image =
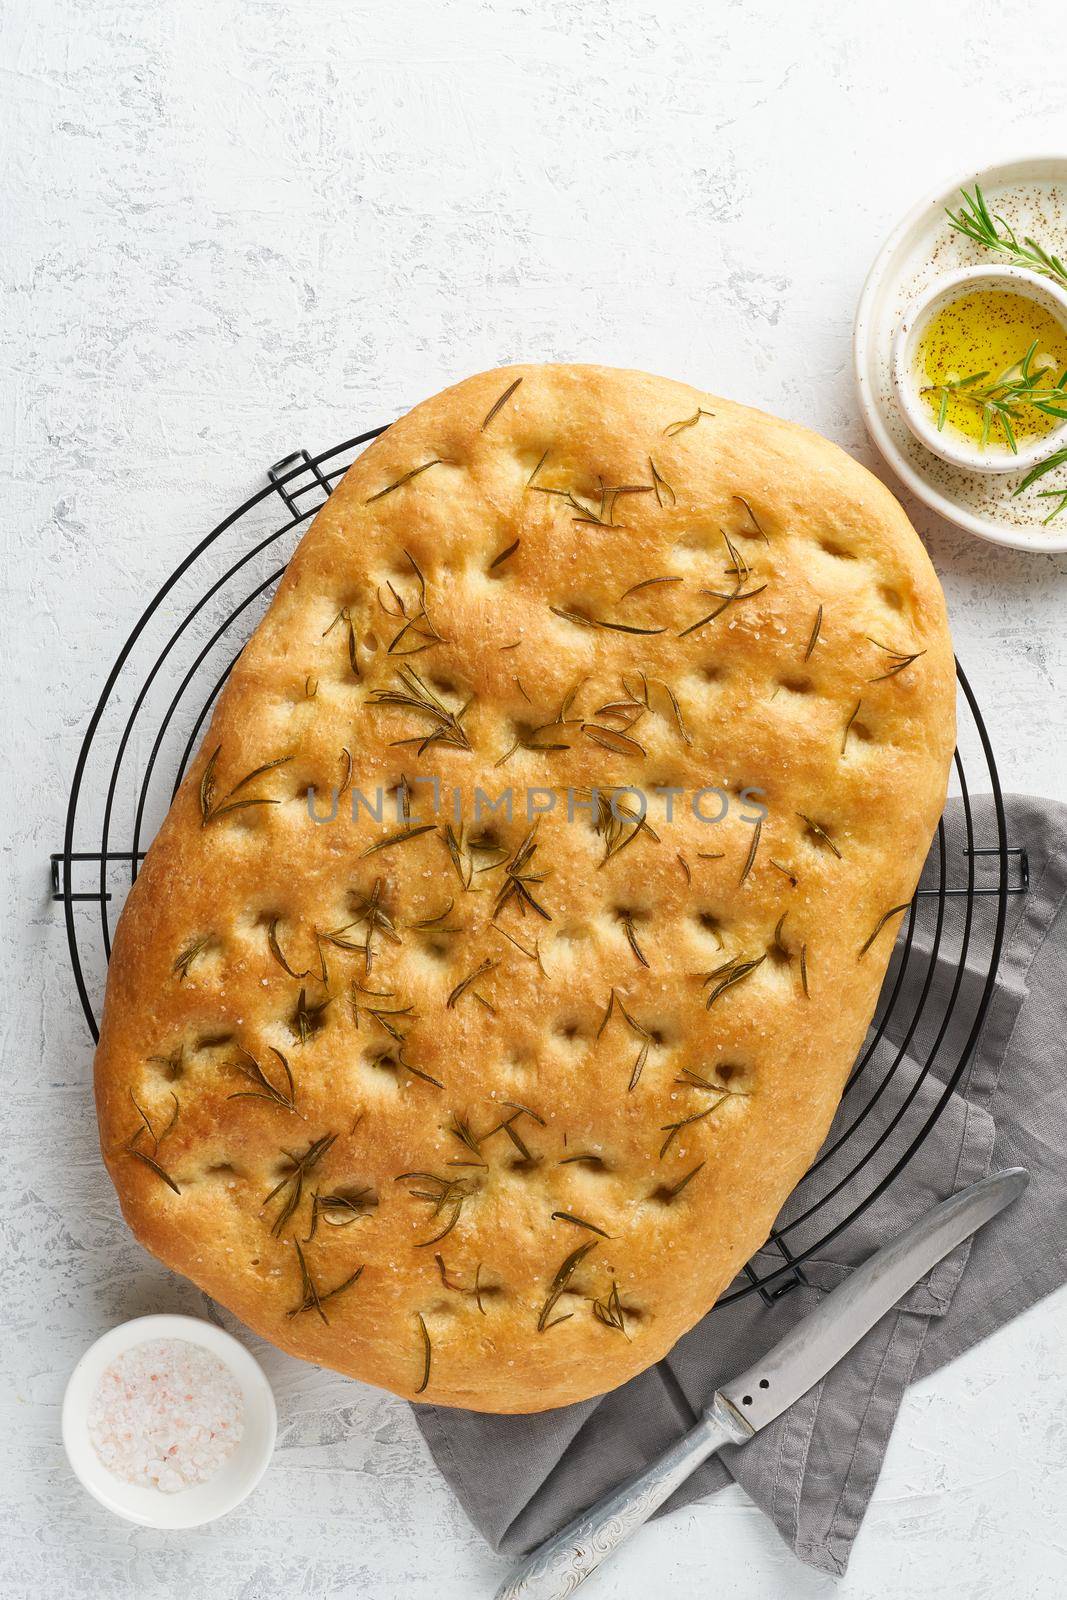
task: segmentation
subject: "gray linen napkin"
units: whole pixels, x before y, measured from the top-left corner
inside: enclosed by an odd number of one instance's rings
[[[668,1510],[710,1495],[734,1478],[770,1517],[798,1557],[824,1571],[841,1574],[873,1490],[904,1389],[912,1379],[931,1372],[1067,1280],[1067,1119],[1064,1115],[1067,1002],[1067,808],[1053,801],[1008,797],[1008,844],[1023,847],[1029,860],[1030,890],[1011,899],[997,984],[970,1067],[909,1164],[865,1212],[802,1269],[805,1280],[768,1304],[756,1293],[712,1310],[661,1363],[614,1392],[568,1408],[526,1417],[491,1416],[430,1406],[414,1406],[415,1417],[437,1463],[471,1519],[494,1548],[514,1556],[528,1551],[609,1489],[645,1466],[692,1423],[716,1387],[770,1347],[861,1259],[945,1196],[996,1167],[1025,1164],[1032,1174],[1029,1190],[1002,1218],[935,1268],[821,1384],[745,1446],[728,1450],[704,1465],[665,1505]],[[883,990],[883,1005],[899,977],[900,992],[884,1037],[845,1096],[819,1165],[778,1221],[785,1225],[816,1198],[847,1178],[857,1153],[883,1146],[826,1209],[834,1220],[867,1196],[936,1107],[976,1012],[993,937],[996,899],[975,899],[969,959],[958,962],[967,910],[965,900],[947,900],[941,941],[935,961],[937,901],[920,899],[911,955],[902,972],[903,933]],[[948,882],[966,882],[961,802],[952,801],[945,817]],[[974,836],[980,845],[997,839],[992,800],[974,801]],[[794,1253],[827,1231],[823,1212],[787,1235]],[[937,1036],[960,966],[963,976],[946,1035]],[[783,1264],[772,1248],[758,1254],[760,1272]],[[931,965],[932,983],[916,1027],[911,1029]],[[834,1149],[866,1105],[865,1121]],[[936,1045],[932,1071],[921,1070]]]

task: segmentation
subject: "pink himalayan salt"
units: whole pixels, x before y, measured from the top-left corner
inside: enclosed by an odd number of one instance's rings
[[[102,1463],[121,1480],[171,1493],[208,1481],[217,1473],[243,1434],[243,1402],[240,1387],[227,1367],[207,1350],[186,1340],[170,1338],[140,1343],[120,1355],[103,1371],[89,1407],[88,1426],[90,1439]]]

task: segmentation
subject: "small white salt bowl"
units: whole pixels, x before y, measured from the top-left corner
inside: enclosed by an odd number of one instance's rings
[[[181,1315],[160,1314],[133,1319],[103,1334],[79,1360],[68,1382],[62,1408],[62,1438],[70,1464],[85,1489],[109,1510],[132,1522],[162,1529],[190,1528],[212,1521],[232,1510],[250,1494],[265,1473],[275,1446],[277,1422],[273,1391],[259,1363],[234,1337],[209,1322]],[[102,1463],[90,1438],[88,1420],[91,1402],[101,1377],[112,1362],[132,1348],[150,1341],[180,1339],[205,1349],[224,1364],[241,1390],[244,1412],[242,1437],[211,1480],[172,1493],[124,1482]]]
[[[1034,299],[1055,317],[1067,335],[1067,291],[1051,280],[1024,268],[983,266],[943,273],[908,307],[894,337],[891,360],[893,386],[898,405],[910,429],[921,444],[946,463],[971,473],[1024,473],[1067,443],[1067,422],[1031,442],[1020,443],[1016,454],[1001,439],[991,439],[983,450],[977,442],[937,429],[936,421],[921,398],[915,368],[916,348],[931,319],[946,305],[976,290],[1007,291]]]

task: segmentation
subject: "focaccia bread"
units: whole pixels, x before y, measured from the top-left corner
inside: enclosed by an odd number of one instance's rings
[[[516,367],[476,376],[417,407],[364,452],[318,515],[229,679],[201,748],[132,890],[115,939],[95,1079],[103,1152],[131,1228],[150,1250],[285,1350],[416,1399],[489,1411],[539,1411],[608,1390],[656,1361],[703,1315],[759,1245],[822,1142],[873,1011],[892,945],[942,809],[954,736],[954,667],[941,588],[916,534],[887,489],[836,447],[808,431],[673,382],[633,372],[565,365]]]

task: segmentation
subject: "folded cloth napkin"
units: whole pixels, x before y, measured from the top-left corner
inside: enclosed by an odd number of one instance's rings
[[[769,1348],[857,1263],[944,1197],[995,1168],[1022,1164],[1032,1172],[1028,1191],[1006,1214],[937,1266],[818,1386],[745,1446],[728,1449],[701,1467],[663,1507],[671,1510],[739,1481],[804,1562],[840,1575],[872,1493],[904,1389],[912,1379],[931,1372],[1067,1280],[1067,1119],[1064,1115],[1067,1020],[1067,806],[1014,796],[1006,802],[1008,843],[1026,852],[1029,889],[1010,898],[998,978],[969,1066],[952,1090],[947,1083],[963,1052],[982,997],[996,925],[997,896],[919,900],[908,949],[906,917],[882,994],[885,1034],[860,1060],[822,1155],[780,1218],[791,1254],[798,1254],[891,1178],[860,1216],[805,1263],[789,1291],[768,1301],[755,1292],[717,1306],[659,1364],[605,1397],[531,1416],[493,1416],[422,1405],[413,1410],[432,1454],[471,1519],[495,1549],[516,1556],[527,1552],[626,1477],[641,1470],[694,1422],[716,1388]],[[950,885],[967,884],[965,819],[960,800],[945,811],[943,876]],[[996,844],[996,816],[990,796],[972,802],[976,844]],[[770,1245],[752,1263],[760,1278],[786,1263]],[[893,1177],[893,1166],[932,1116],[928,1134],[902,1171]],[[922,882],[937,883],[940,849],[936,841]],[[978,858],[978,882],[989,884],[997,863]],[[809,1205],[841,1186],[822,1209],[803,1221]]]

